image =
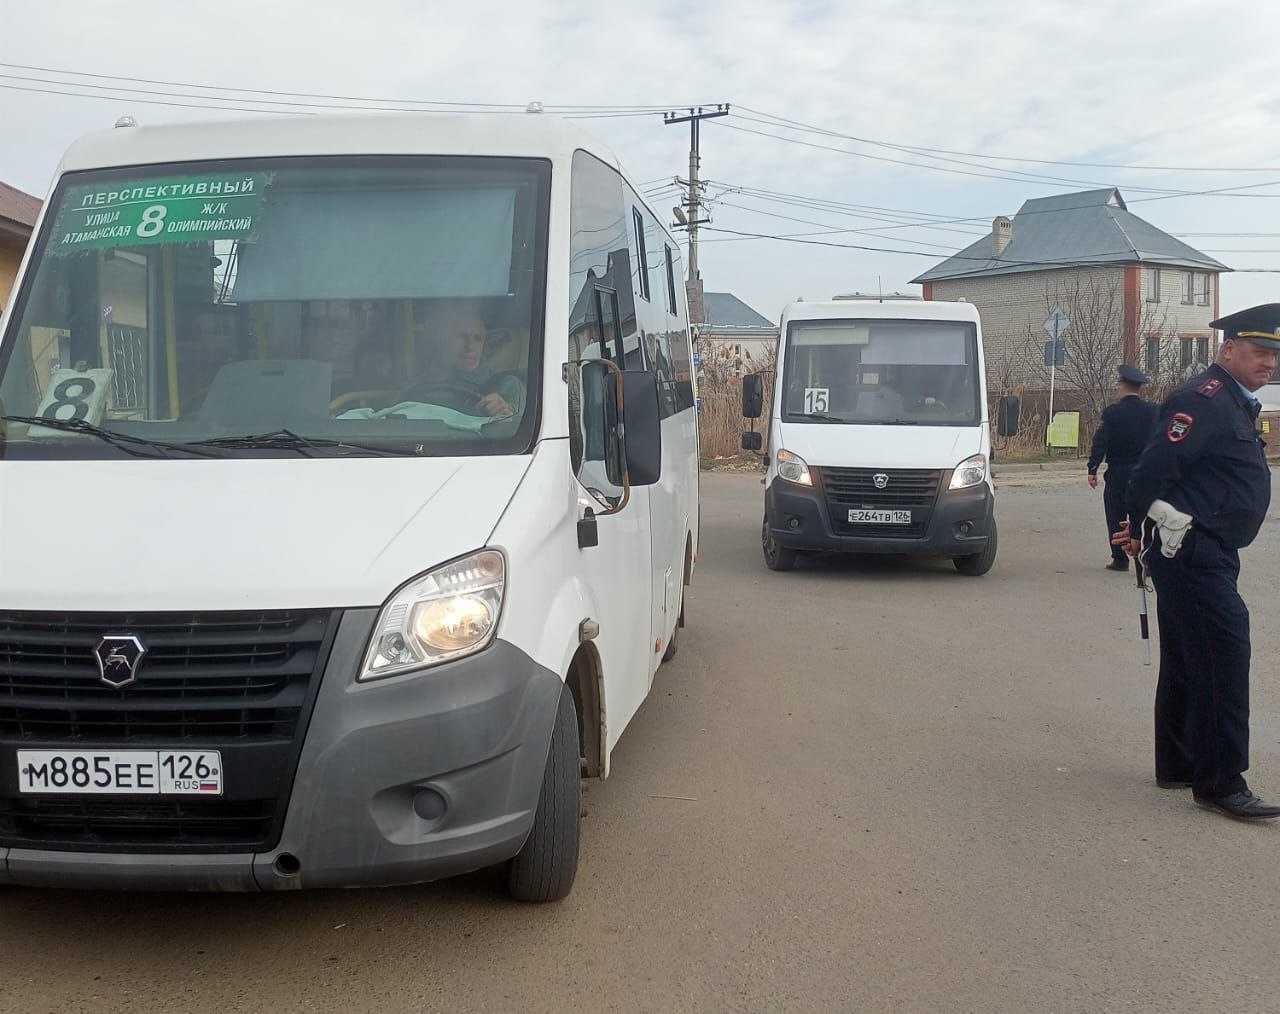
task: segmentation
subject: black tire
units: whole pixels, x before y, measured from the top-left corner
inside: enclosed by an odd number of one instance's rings
[[[769,569],[776,571],[791,571],[795,565],[798,555],[797,551],[780,544],[769,534],[767,517],[762,526],[762,548],[765,561]]]
[[[576,709],[571,692],[566,687],[561,694],[532,829],[521,850],[510,862],[508,869],[508,891],[516,901],[542,903],[560,900],[568,895],[575,879],[579,855],[581,812],[581,763]]]
[[[990,523],[990,532],[985,549],[980,553],[967,556],[954,558],[953,562],[958,572],[963,575],[973,577],[983,576],[990,571],[995,561],[998,546],[997,527],[993,517]]]

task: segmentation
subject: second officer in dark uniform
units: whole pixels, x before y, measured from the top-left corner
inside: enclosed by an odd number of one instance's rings
[[[1266,819],[1280,816],[1280,806],[1267,804],[1251,792],[1242,774],[1248,769],[1250,636],[1249,612],[1238,591],[1239,550],[1253,542],[1265,518],[1271,495],[1271,475],[1255,424],[1260,406],[1253,394],[1269,381],[1280,358],[1280,302],[1251,308],[1213,322],[1225,335],[1217,362],[1174,392],[1161,407],[1152,434],[1129,483],[1130,531],[1120,533],[1131,554],[1139,549],[1128,534],[1142,532],[1143,556],[1158,594],[1160,667],[1155,706],[1155,764],[1157,783],[1166,788],[1190,786],[1198,804],[1240,819]]]
[[[1098,484],[1098,468],[1105,459],[1108,467],[1105,473],[1104,506],[1109,540],[1127,516],[1125,497],[1130,476],[1147,442],[1155,415],[1156,407],[1140,398],[1140,388],[1150,380],[1140,369],[1122,364],[1118,369],[1117,390],[1118,400],[1103,410],[1100,423],[1093,440],[1087,465],[1089,485],[1095,489]],[[1112,561],[1106,566],[1109,570],[1128,571],[1128,559],[1122,547],[1111,545]]]

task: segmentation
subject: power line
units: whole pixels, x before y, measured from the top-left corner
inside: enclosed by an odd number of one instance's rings
[[[1108,185],[1097,181],[1081,180],[1029,172],[1016,169],[1007,169],[957,158],[931,154],[927,151],[907,148],[885,142],[872,141],[801,125],[797,126],[746,116],[741,119],[771,127],[817,133],[823,136],[845,139],[937,161],[979,169],[989,169],[999,173],[1011,173],[1016,181],[1049,182],[1055,184],[1076,186],[1103,187]],[[942,167],[920,165],[920,163],[906,162],[860,152],[847,152],[852,155],[900,164],[935,169]],[[1151,188],[1135,186],[1130,189],[1162,193],[1175,192],[1167,188]]]
[[[799,237],[794,235],[758,233],[707,226],[708,230],[746,238],[771,240],[842,249],[851,249],[869,252],[912,255],[937,259],[939,255],[933,251],[877,247],[873,246]],[[952,255],[951,259],[973,261],[1000,267],[1042,267],[1047,268],[1092,267],[1099,266],[1095,258],[1084,259],[1074,258],[1055,260],[1008,260],[958,254]],[[1280,273],[1280,268],[1240,268],[1236,273]],[[1133,252],[1128,249],[1113,251],[1117,254]]]
[[[1255,167],[1150,166],[1122,163],[1087,162],[977,153],[930,147],[899,144],[846,134],[772,114],[747,106],[739,104],[736,108],[799,130],[861,142],[866,144],[925,154],[942,154],[989,160],[1004,161],[1048,165],[1059,165],[1086,168],[1103,168],[1135,171],[1170,172],[1211,172],[1216,173],[1239,172],[1280,172],[1280,167]]]
[[[809,196],[717,180],[707,180],[708,185],[721,187],[746,196],[759,196],[763,199],[775,200],[779,203],[845,214],[869,212],[883,213],[904,219],[917,218],[939,224],[979,221],[973,218],[956,218],[952,215],[908,209],[844,202],[833,199]]]
[[[989,233],[968,229],[957,229],[941,222],[927,220],[912,220],[875,211],[854,211],[795,201],[783,198],[762,196],[757,193],[734,189],[724,191],[709,200],[713,203],[723,203],[729,206],[735,206],[723,200],[725,194],[738,194],[744,198],[787,207],[819,211],[857,219],[887,223],[876,228],[882,230],[906,228],[916,228],[934,231],[954,233],[976,240]],[[813,221],[802,219],[792,219],[801,223],[835,227],[835,223]],[[871,229],[848,231],[876,231]]]
[[[965,169],[928,165],[826,145],[778,134],[722,123],[720,127],[815,149],[829,151],[852,157],[866,159],[931,171],[949,173],[981,178],[1046,186],[1086,186],[1096,189],[1114,189],[1113,184],[1062,178],[1044,177],[1033,174],[1010,175],[1006,173],[972,171],[977,168]],[[1157,195],[1144,200],[1167,199],[1175,197],[1216,195],[1239,197],[1280,198],[1280,194],[1242,194],[1237,191],[1280,185],[1280,181],[1270,181],[1265,183],[1219,188],[1201,191],[1185,191],[1129,185],[1128,190]]]
[[[71,77],[85,77],[136,84],[150,84],[174,88],[218,92],[237,92],[250,95],[276,96],[291,99],[301,98],[331,100],[342,102],[379,103],[391,105],[434,106],[475,109],[488,108],[499,110],[523,110],[527,103],[462,102],[328,94],[308,92],[295,92],[161,80],[1,62],[0,67]],[[670,109],[671,105],[546,104],[543,108],[563,111],[586,112],[621,112],[656,113]],[[52,81],[44,83],[74,85],[75,82]]]
[[[737,208],[751,213],[793,222],[823,227],[827,233],[837,233],[879,235],[889,229],[914,227],[931,228],[925,223],[891,223],[875,227],[853,228],[841,228],[829,223],[800,218],[720,200],[720,206]],[[916,240],[920,245],[936,247],[941,250],[954,251],[956,247],[930,243],[920,240]]]
[[[96,94],[0,83],[0,89],[12,91],[47,94],[148,105],[228,111],[237,111],[263,114],[286,115],[314,115],[316,114],[280,109],[275,110],[259,107],[250,107],[169,101],[105,94]]]

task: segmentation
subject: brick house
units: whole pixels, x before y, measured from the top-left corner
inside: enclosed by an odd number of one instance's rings
[[[1057,382],[1065,386],[1109,388],[1115,365],[1122,359],[1163,380],[1178,379],[1216,355],[1214,333],[1208,323],[1218,315],[1220,274],[1231,269],[1129,212],[1119,189],[1111,188],[1027,200],[1013,218],[996,217],[991,233],[915,278],[927,300],[965,300],[976,305],[982,317],[989,384],[992,391],[1018,387],[1036,389],[1044,384],[1042,323],[1056,305],[1074,321],[1066,340],[1074,369],[1058,371]]]
[[[0,182],[0,308],[7,304],[10,292],[41,207],[41,201],[37,198]]]

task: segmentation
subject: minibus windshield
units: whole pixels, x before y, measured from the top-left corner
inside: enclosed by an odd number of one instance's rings
[[[980,421],[976,329],[971,323],[946,321],[867,319],[793,322],[787,330],[781,418],[788,422],[931,425],[977,425]]]
[[[527,450],[537,421],[550,165],[540,160],[441,157],[379,158],[363,157],[193,163],[67,175],[57,190],[0,350],[0,452],[8,457],[194,457],[494,454]]]

